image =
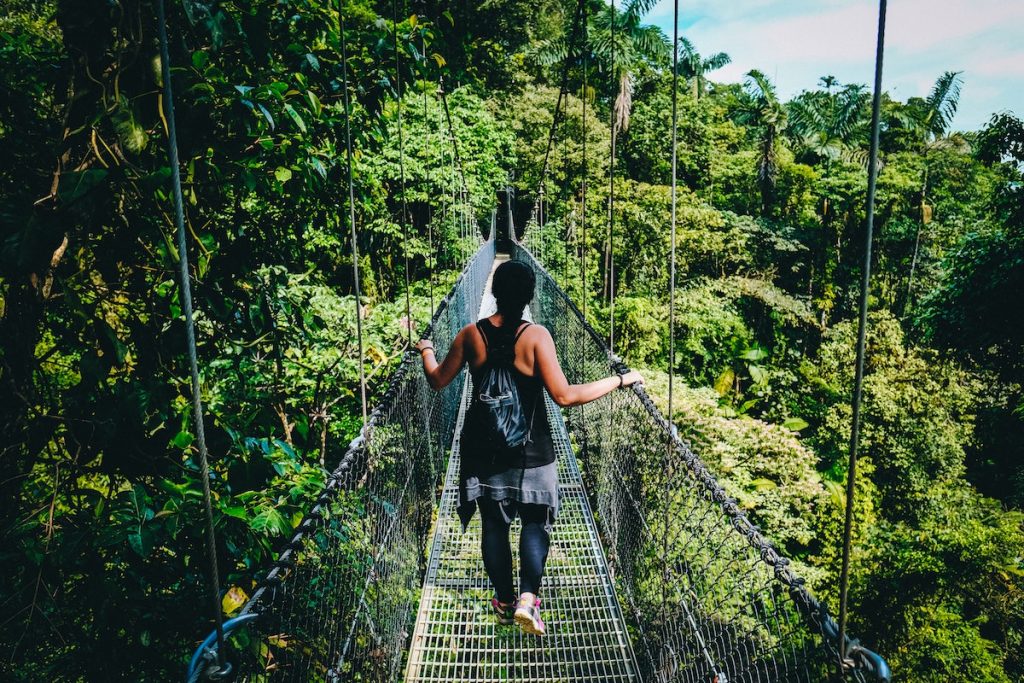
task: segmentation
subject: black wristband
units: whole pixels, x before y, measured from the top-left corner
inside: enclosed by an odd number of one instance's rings
[[[618,388],[623,388],[624,384],[624,377],[623,373],[618,375],[619,383]]]

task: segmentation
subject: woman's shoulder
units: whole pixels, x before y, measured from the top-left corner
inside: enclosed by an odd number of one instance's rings
[[[521,338],[529,342],[539,342],[545,339],[550,339],[551,335],[548,329],[540,323],[530,323],[522,333]]]

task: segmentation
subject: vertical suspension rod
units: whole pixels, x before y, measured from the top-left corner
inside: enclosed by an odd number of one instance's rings
[[[204,415],[196,347],[195,330],[180,172],[180,162],[178,154],[174,105],[164,0],[157,0],[158,28],[161,58],[161,75],[163,83],[163,97],[165,101],[169,164],[171,169],[175,225],[176,230],[182,306],[185,319],[186,338],[191,380],[193,421],[200,461],[200,476],[202,483],[204,508],[206,519],[206,537],[211,604],[215,623],[217,654],[217,665],[222,672],[225,668],[224,634],[220,595],[219,572],[217,560],[217,547],[212,508],[212,498],[207,446],[203,419]]]
[[[586,322],[588,292],[586,271],[587,229],[587,219],[586,215],[587,203],[588,162],[587,149],[587,139],[588,133],[586,101],[588,96],[589,36],[587,1],[583,0],[582,5],[582,27],[583,60],[582,67],[583,73],[582,80],[583,88],[581,100],[582,114],[582,175],[581,198],[581,246],[580,253],[582,294],[581,298],[583,318]]]
[[[351,233],[351,248],[352,252],[357,336],[359,359],[358,358],[361,409],[362,415],[362,432],[364,436],[368,418],[366,380],[364,364],[364,346],[361,316],[362,312],[359,260],[355,214],[354,187],[351,135],[351,106],[347,73],[347,45],[345,35],[345,25],[343,13],[343,0],[339,0],[338,11],[343,83],[343,100],[345,111],[346,166],[349,199],[348,216]]]
[[[609,350],[614,354],[615,310],[614,246],[614,199],[617,126],[616,106],[617,97],[613,94],[612,105],[610,109],[611,131],[609,175],[608,220],[607,234],[606,269],[605,277],[608,289],[609,313]],[[618,84],[618,71],[615,65],[615,11],[615,0],[611,0],[609,29],[610,33],[610,70],[612,77],[613,93],[617,92]]]
[[[409,234],[404,157],[403,100],[401,65],[399,46],[398,31],[399,20],[398,0],[394,0],[392,7],[393,11],[396,82],[396,92],[398,124],[399,157],[401,198],[401,217],[403,240],[403,249],[407,341],[410,346],[413,342],[413,324],[411,311],[410,288]]]
[[[869,290],[871,271],[873,228],[879,148],[880,106],[882,91],[882,81],[887,0],[880,0],[879,4],[872,112],[870,154],[868,172],[868,185],[861,288],[860,296],[856,364],[852,411],[852,418],[847,479],[842,562],[840,581],[840,606],[837,650],[839,654],[839,674],[843,675],[846,653],[846,631],[848,612],[849,567],[851,550],[857,455],[859,440],[864,372]]]
[[[433,314],[435,307],[434,281],[435,259],[433,240],[433,211],[429,200],[427,206],[428,257],[427,263],[429,280],[429,289],[430,309]],[[424,127],[427,128],[429,115],[428,113],[427,74],[426,66],[427,62],[427,58],[425,44],[425,38],[421,33],[421,53],[424,61],[423,84],[423,109]]]

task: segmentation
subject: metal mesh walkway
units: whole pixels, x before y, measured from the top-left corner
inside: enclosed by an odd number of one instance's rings
[[[468,400],[467,390],[462,402],[436,524],[406,671],[406,682],[462,681],[487,682],[523,680],[540,681],[637,681],[637,669],[626,630],[575,457],[558,407],[547,397],[547,408],[559,464],[561,507],[554,529],[542,591],[547,634],[543,639],[522,633],[517,626],[498,626],[488,603],[493,594],[480,554],[480,518],[477,514],[464,535],[456,512],[458,494],[459,450],[458,436]],[[494,310],[488,284],[481,307],[481,317]],[[518,519],[513,526],[513,540],[518,532]]]

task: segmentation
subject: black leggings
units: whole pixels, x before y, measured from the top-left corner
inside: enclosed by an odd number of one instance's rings
[[[550,545],[548,525],[548,505],[526,504],[506,500],[505,515],[500,508],[502,503],[483,497],[478,500],[482,521],[481,549],[483,560],[499,601],[506,604],[516,601],[512,573],[512,558],[509,537],[510,523],[505,518],[512,519],[517,511],[522,522],[520,541],[520,593],[538,594]]]

